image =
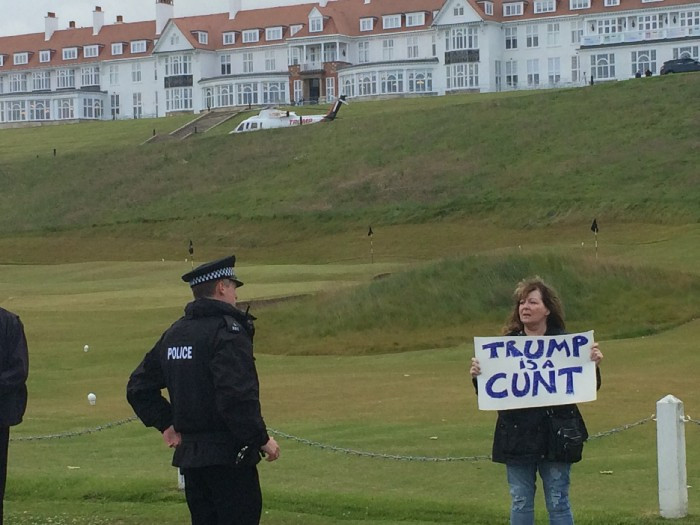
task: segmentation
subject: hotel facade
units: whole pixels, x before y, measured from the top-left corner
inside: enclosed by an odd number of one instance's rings
[[[129,23],[117,14],[113,23],[105,23],[106,14],[96,5],[91,27],[76,27],[73,21],[61,30],[56,13],[47,13],[44,33],[0,37],[0,127],[67,121],[158,117],[179,112],[197,112],[246,106],[327,102],[343,94],[352,99],[565,87],[634,78],[638,73],[656,75],[665,60],[687,57],[700,58],[700,1],[683,0],[330,0],[274,8],[242,10],[242,0],[230,0],[228,13],[177,18],[174,0],[155,0],[155,20]]]

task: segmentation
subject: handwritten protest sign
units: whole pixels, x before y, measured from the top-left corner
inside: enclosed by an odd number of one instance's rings
[[[503,410],[519,408],[556,405],[596,400],[596,382],[595,363],[589,358],[593,341],[593,330],[583,333],[554,336],[526,336],[474,337],[475,355],[479,361],[481,373],[477,378],[479,410]]]

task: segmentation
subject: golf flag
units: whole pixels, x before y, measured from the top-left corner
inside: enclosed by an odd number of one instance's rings
[[[189,248],[188,250],[190,255],[193,255],[194,251],[193,244],[192,240],[189,240]]]
[[[591,231],[597,234],[599,230],[597,223],[597,219],[594,218],[594,219],[591,226]]]
[[[369,229],[367,235],[371,237],[372,235],[373,237],[373,231],[371,226],[370,224]]]

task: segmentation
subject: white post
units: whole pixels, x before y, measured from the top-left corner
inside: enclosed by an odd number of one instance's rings
[[[684,403],[673,395],[668,395],[656,403],[657,431],[657,448],[660,515],[664,518],[682,518],[686,516],[688,511],[688,503],[684,417]]]
[[[182,491],[186,490],[185,489],[185,479],[179,468],[177,469],[178,477],[178,489]]]

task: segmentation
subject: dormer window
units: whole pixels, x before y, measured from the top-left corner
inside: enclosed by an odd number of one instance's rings
[[[0,55],[0,67],[4,66],[4,58],[5,56],[1,54]]]
[[[309,18],[309,32],[322,32],[323,30],[323,19],[324,18],[320,17]]]
[[[282,32],[282,27],[273,27],[271,28],[267,28],[266,31],[266,40],[268,41],[281,40],[283,31]]]
[[[86,58],[90,58],[97,57],[99,53],[99,46],[97,45],[92,45],[88,46],[85,46],[83,50],[84,56]]]
[[[296,34],[301,30],[303,26],[299,24],[295,25],[292,25],[290,28],[290,36],[294,36]]]
[[[223,33],[223,45],[231,45],[235,44],[235,32],[227,32]]]
[[[208,43],[208,33],[204,31],[199,31],[197,34],[198,43],[203,45],[207,45]]]
[[[401,15],[388,15],[383,17],[383,29],[393,29],[401,27]]]
[[[406,27],[412,27],[421,26],[425,24],[425,12],[418,12],[416,13],[410,13],[406,14]]]
[[[486,15],[491,15],[491,17],[494,13],[494,6],[493,2],[487,1],[485,2],[484,3],[484,11]]]
[[[39,62],[41,63],[45,63],[50,62],[51,58],[51,51],[49,50],[41,50],[39,53]]]
[[[591,3],[590,0],[570,0],[570,9],[573,10],[583,9],[587,9],[591,7]]]
[[[78,51],[77,47],[72,47],[70,48],[64,48],[62,51],[62,56],[63,60],[74,60],[78,58]]]
[[[523,14],[523,2],[515,2],[511,3],[503,3],[503,16],[517,16]],[[571,1],[577,1],[573,0]]]
[[[555,12],[556,8],[555,0],[535,0],[534,5],[534,10],[535,14],[553,12]]]
[[[146,41],[144,40],[140,40],[136,41],[132,41],[130,45],[131,53],[133,54],[138,53],[142,53],[146,52]]]
[[[119,42],[121,43],[112,43],[111,48],[111,54],[114,55],[119,55],[123,54],[123,43]]]
[[[374,23],[374,19],[372,18],[364,18],[360,19],[360,31],[372,31],[373,29]]]
[[[249,43],[258,42],[259,40],[259,30],[255,29],[256,30],[247,30],[243,31],[243,35],[242,39],[243,43]]]
[[[620,0],[604,0],[604,6],[607,7],[611,7],[620,5]]]
[[[29,55],[26,51],[22,53],[15,53],[13,56],[13,64],[16,65],[21,65],[28,64],[29,59]]]

